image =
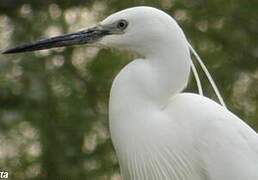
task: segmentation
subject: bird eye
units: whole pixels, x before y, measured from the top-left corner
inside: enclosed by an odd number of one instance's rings
[[[126,29],[127,25],[128,27],[128,22],[125,20],[120,20],[117,25],[117,29],[118,28],[122,30]]]

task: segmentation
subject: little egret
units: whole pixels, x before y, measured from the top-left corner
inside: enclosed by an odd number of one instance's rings
[[[121,174],[124,180],[258,180],[258,134],[234,114],[227,110],[215,84],[200,58],[188,42],[182,30],[173,18],[161,10],[150,7],[133,7],[111,15],[95,26],[76,33],[72,33],[38,41],[34,43],[22,45],[2,53],[17,53],[80,44],[95,44],[103,46],[128,50],[140,54],[142,58],[136,59],[123,68],[114,81],[111,89],[109,109],[110,130],[112,139],[119,161]],[[191,50],[195,56],[208,77],[222,105],[202,96],[202,87],[196,70],[190,56]],[[200,95],[191,93],[181,93],[188,81],[191,67],[196,78]]]

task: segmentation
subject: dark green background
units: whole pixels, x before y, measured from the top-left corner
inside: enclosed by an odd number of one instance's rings
[[[132,59],[133,55],[128,53],[80,46],[63,49],[14,55],[0,55],[0,170],[9,170],[9,176],[14,180],[27,179],[86,179],[117,180],[118,174],[118,165],[111,142],[108,130],[107,108],[110,88],[113,78],[124,65]],[[196,49],[203,58],[215,80],[230,110],[246,121],[249,125],[258,131],[258,9],[258,1],[252,0],[158,0],[126,1],[118,0],[104,1],[82,0],[0,0],[0,49],[48,36],[79,29],[91,25],[116,11],[129,7],[139,5],[147,5],[160,8],[175,17]],[[201,75],[205,90],[205,95],[213,98],[214,94],[202,73]],[[196,91],[196,87],[192,78],[186,91]]]

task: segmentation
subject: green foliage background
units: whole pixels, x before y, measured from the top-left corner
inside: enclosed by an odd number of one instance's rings
[[[0,169],[9,171],[10,179],[84,179],[119,180],[119,168],[111,142],[108,130],[107,107],[110,87],[114,77],[118,72],[134,56],[128,53],[108,50],[102,50],[92,47],[81,46],[63,49],[5,56],[0,54]],[[249,125],[258,131],[258,6],[258,1],[228,0],[135,0],[129,1],[113,0],[109,1],[77,0],[26,0],[0,0],[0,48],[4,48],[44,37],[77,30],[93,24],[114,12],[131,6],[142,5],[154,6],[163,10],[175,17],[209,68],[230,110],[246,121]],[[215,97],[202,73],[201,77],[204,82],[205,94],[210,97]],[[193,79],[186,91],[197,91]]]

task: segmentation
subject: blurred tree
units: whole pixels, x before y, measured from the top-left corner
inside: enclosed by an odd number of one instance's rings
[[[107,107],[110,87],[113,79],[120,69],[134,57],[130,54],[82,46],[64,49],[60,49],[7,56],[0,56],[0,167],[9,171],[11,179],[109,179],[116,180],[119,176],[119,168],[111,142],[108,130]],[[164,0],[126,1],[112,0],[108,1],[76,0],[70,1],[66,0],[52,1],[40,0],[34,1],[0,0],[0,47],[3,48],[23,42],[32,41],[41,37],[56,35],[65,32],[71,32],[90,25],[100,20],[110,13],[129,7],[139,5],[148,5],[162,9],[176,18],[188,37],[202,56],[214,77],[230,109],[258,131],[258,84],[258,16],[257,12],[258,2],[254,0],[245,1],[201,0]],[[207,96],[214,97],[204,76],[202,75]],[[191,82],[186,91],[196,91],[195,85]]]

